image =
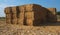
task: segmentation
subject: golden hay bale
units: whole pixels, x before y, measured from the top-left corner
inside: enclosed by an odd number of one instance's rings
[[[20,12],[18,17],[20,17],[16,19],[18,19],[18,24],[22,25],[24,21],[24,12]]]
[[[49,15],[49,21],[52,22],[56,22],[57,20],[56,12],[56,8],[49,8],[47,9],[51,12],[47,15]]]
[[[6,19],[11,19],[11,14],[6,14]]]
[[[19,25],[24,25],[24,19],[22,17],[21,19],[19,18],[17,22],[18,22]]]
[[[33,11],[31,12],[25,12],[25,15],[26,19],[30,19],[34,20],[34,12]]]
[[[6,7],[8,8],[5,8],[4,12],[7,14],[8,12],[8,14],[11,13],[12,10],[11,7]]]
[[[17,18],[17,14],[14,13],[11,15],[12,19],[13,19]]]
[[[11,19],[9,18],[7,18],[6,21],[7,24],[11,24]]]
[[[33,22],[35,22],[31,19],[26,19],[26,24],[29,26],[33,26]]]
[[[16,7],[12,7],[12,13],[17,13]]]
[[[56,15],[56,8],[47,8],[52,14]]]
[[[17,19],[12,19],[11,21],[13,22],[10,24],[17,24]]]
[[[27,4],[29,5],[25,5],[26,11],[41,11],[39,9],[42,7],[40,5],[32,4]]]
[[[25,6],[19,6],[19,8],[20,12],[24,12],[25,10]]]
[[[26,5],[25,8],[26,6],[26,11],[33,11],[33,5]]]

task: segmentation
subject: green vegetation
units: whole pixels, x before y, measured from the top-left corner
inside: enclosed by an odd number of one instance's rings
[[[5,17],[0,17],[0,19],[5,19]]]
[[[57,15],[60,15],[60,11],[59,12],[58,10]]]
[[[5,17],[0,17],[0,20],[5,20]]]

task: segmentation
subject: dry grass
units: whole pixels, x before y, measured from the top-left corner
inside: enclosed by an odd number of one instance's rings
[[[23,26],[17,25],[7,24],[6,25],[5,20],[0,20],[0,35],[60,35],[60,26],[59,25],[57,26]]]

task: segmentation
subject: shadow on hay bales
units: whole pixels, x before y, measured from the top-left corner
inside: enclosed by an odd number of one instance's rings
[[[36,22],[35,20],[33,24],[34,26],[60,26],[60,22],[59,21],[57,21],[56,9],[51,11],[49,10],[53,8],[48,9],[43,7],[43,11],[46,12],[46,16],[45,16],[46,17],[45,20],[42,17],[40,21],[41,23],[37,23],[38,21]],[[36,15],[36,12],[33,13]],[[35,16],[34,18],[36,18]],[[53,9],[54,9],[54,8]],[[55,12],[54,11],[55,11]],[[52,13],[53,12],[53,13]],[[55,14],[54,14],[55,13]],[[41,16],[42,16],[42,15]]]

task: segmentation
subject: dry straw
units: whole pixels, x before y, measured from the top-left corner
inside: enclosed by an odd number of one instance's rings
[[[16,24],[25,25],[23,24],[30,26],[37,25],[41,25],[39,24],[45,22],[49,21],[53,22],[56,21],[56,9],[54,8],[48,8],[48,9],[43,7],[39,5],[33,4],[27,4],[29,5],[17,6],[13,7],[9,7],[5,8],[6,17],[6,21],[7,23]]]

